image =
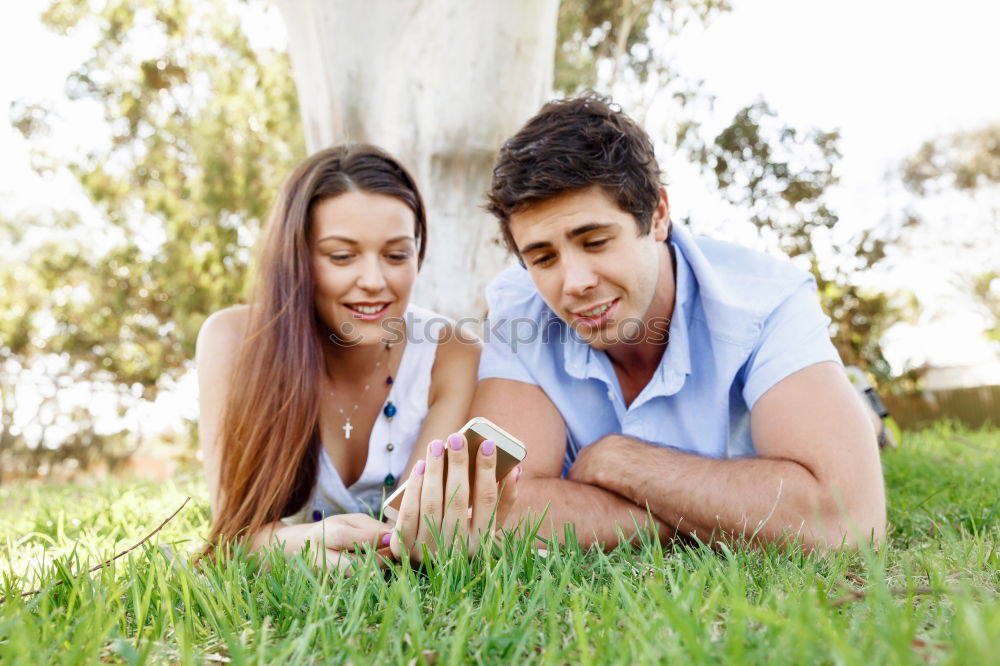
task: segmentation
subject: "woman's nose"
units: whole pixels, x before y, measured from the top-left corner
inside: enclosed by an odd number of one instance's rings
[[[358,286],[364,290],[375,292],[380,291],[385,287],[386,283],[381,264],[377,257],[371,257],[365,259],[362,263],[360,274],[357,281]]]

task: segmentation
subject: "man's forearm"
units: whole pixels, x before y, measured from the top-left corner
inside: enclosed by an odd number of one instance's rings
[[[758,458],[719,460],[653,446],[621,436],[616,436],[614,455],[606,455],[588,465],[591,475],[583,474],[585,481],[629,499],[636,504],[647,504],[658,519],[676,527],[678,531],[706,541],[711,538],[754,538],[766,542],[799,537],[808,548],[821,545],[838,546],[843,538],[849,543],[868,538],[873,532],[878,539],[885,525],[877,516],[867,514],[863,509],[852,513],[849,498],[840,496],[837,490],[826,487],[802,465],[789,460]]]
[[[543,477],[530,477],[519,481],[518,498],[506,525],[511,528],[519,523],[530,528],[539,525],[538,535],[563,541],[566,523],[572,525],[579,543],[585,547],[598,544],[605,548],[614,548],[622,539],[631,540],[639,529],[648,527],[649,515],[646,509],[609,490],[561,478]],[[673,530],[666,534],[667,527],[654,518],[662,538],[672,536]]]

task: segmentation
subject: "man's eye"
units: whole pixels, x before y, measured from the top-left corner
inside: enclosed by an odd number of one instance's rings
[[[534,266],[544,266],[550,264],[554,259],[554,254],[543,254],[545,255],[540,255],[533,259],[531,263]]]
[[[594,249],[602,247],[608,243],[608,239],[601,239],[595,240],[588,241],[584,243],[584,247],[590,249]]]

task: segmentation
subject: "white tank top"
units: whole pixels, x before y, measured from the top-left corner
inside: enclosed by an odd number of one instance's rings
[[[398,484],[428,411],[428,395],[440,332],[446,319],[433,311],[411,304],[407,309],[405,320],[407,338],[398,369],[385,404],[392,403],[397,411],[391,422],[381,409],[369,438],[367,462],[359,478],[349,488],[345,486],[324,447],[320,447],[316,485],[309,499],[300,511],[282,520],[287,523],[300,523],[314,521],[330,515],[349,513],[379,513],[383,499],[395,488],[384,485],[386,476],[391,473]]]

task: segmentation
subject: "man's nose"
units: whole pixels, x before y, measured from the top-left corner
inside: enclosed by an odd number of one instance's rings
[[[587,260],[581,258],[564,257],[563,291],[566,295],[576,297],[584,295],[598,284],[598,278]]]

